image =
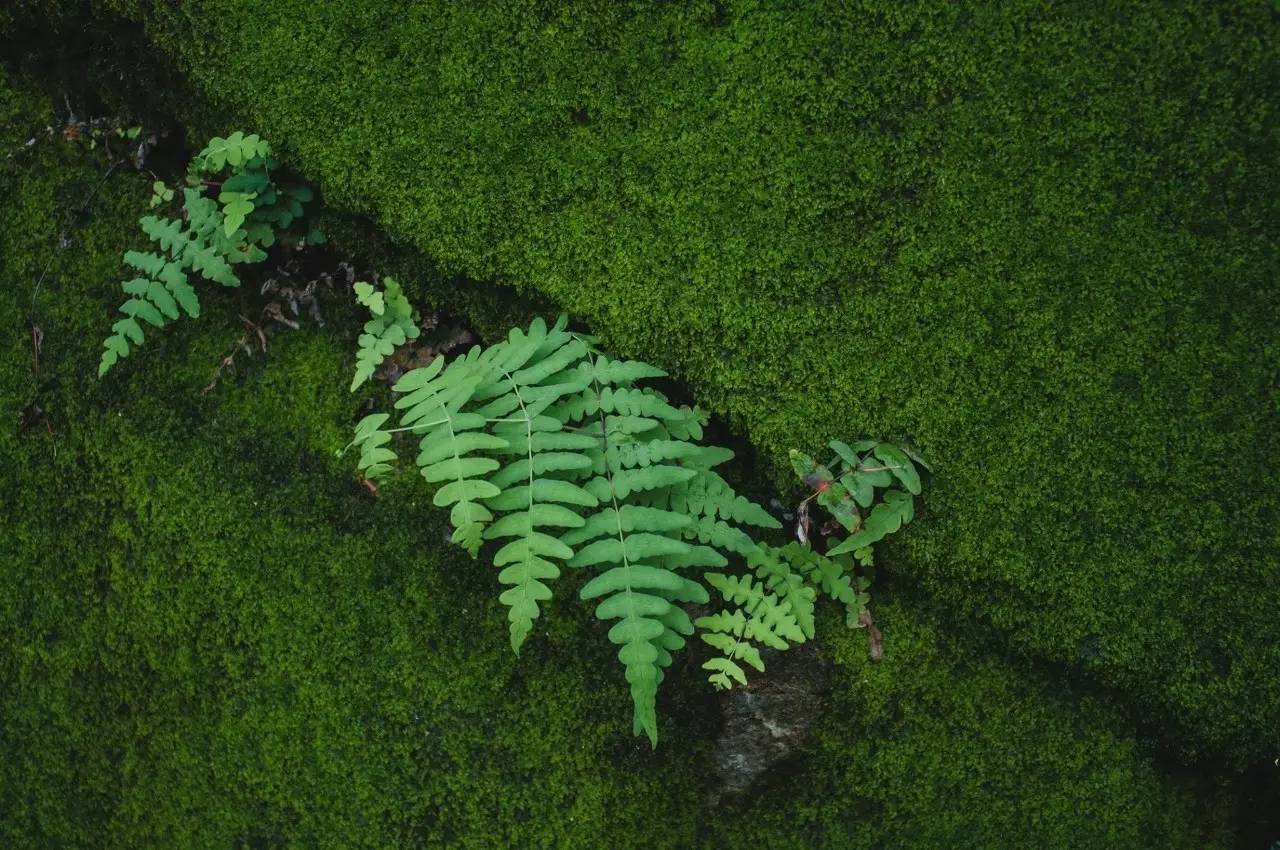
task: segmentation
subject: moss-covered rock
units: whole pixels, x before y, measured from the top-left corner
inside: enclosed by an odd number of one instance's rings
[[[534,291],[589,323],[611,349],[662,363],[777,463],[787,448],[870,434],[912,440],[936,465],[925,517],[907,538],[903,564],[955,624],[992,627],[1018,649],[1086,670],[1129,695],[1186,752],[1249,760],[1280,750],[1280,568],[1277,507],[1280,412],[1275,393],[1280,292],[1275,285],[1277,229],[1276,15],[1266,2],[1014,2],[985,7],[821,3],[784,10],[756,3],[624,4],[390,5],[383,0],[325,3],[192,0],[179,4],[105,3],[140,19],[208,101],[281,145],[337,208],[366,213],[454,273]]]
[[[655,753],[628,736],[628,699],[607,641],[571,601],[554,607],[518,662],[506,649],[505,624],[490,572],[444,543],[443,519],[413,481],[391,485],[372,498],[333,454],[346,438],[357,403],[346,392],[355,311],[331,305],[329,329],[277,334],[268,350],[202,396],[211,369],[239,332],[235,295],[209,291],[204,316],[158,334],[100,383],[93,377],[101,339],[117,302],[121,251],[138,244],[133,222],[145,209],[149,179],[120,168],[104,178],[98,159],[56,136],[0,165],[0,405],[11,412],[37,401],[45,417],[0,429],[0,512],[5,524],[0,558],[0,841],[5,847],[296,846],[692,847],[738,843],[784,847],[1216,847],[1229,843],[1213,782],[1187,783],[1156,768],[1118,709],[995,656],[895,602],[877,608],[886,636],[885,659],[871,665],[861,634],[840,629],[831,611],[819,649],[834,669],[832,702],[782,790],[708,810],[707,749],[715,739],[715,709],[695,664],[677,668],[665,687],[663,744]],[[0,150],[52,120],[47,107],[13,85],[0,87]],[[32,370],[30,316],[45,332],[38,372]],[[84,215],[72,215],[98,185]]]

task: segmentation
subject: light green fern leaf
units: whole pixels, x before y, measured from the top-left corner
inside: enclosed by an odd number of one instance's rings
[[[382,280],[382,290],[364,281],[355,283],[354,288],[358,303],[367,307],[372,315],[358,339],[357,365],[350,388],[352,392],[370,378],[378,367],[396,348],[409,340],[417,339],[420,333],[412,307],[394,278],[387,277]]]
[[[185,220],[145,215],[139,222],[144,234],[158,246],[158,252],[125,252],[125,263],[143,275],[125,282],[123,287],[130,298],[120,309],[127,315],[112,326],[113,334],[106,339],[99,367],[99,377],[144,340],[141,323],[160,328],[179,317],[178,306],[192,318],[200,314],[199,302],[186,274],[191,271],[208,280],[231,287],[240,285],[234,266],[264,261],[267,255],[263,248],[275,243],[274,225],[264,227],[262,207],[273,204],[280,195],[270,177],[270,146],[256,135],[236,132],[225,138],[216,137],[192,159],[182,199]],[[231,171],[221,183],[219,202],[204,196],[204,189],[219,185],[217,180],[206,180],[199,175]],[[158,182],[153,185],[153,208],[172,200],[175,191]],[[290,188],[288,208],[301,216],[301,199],[310,199],[310,190]]]
[[[815,586],[806,581],[806,572],[812,573],[819,570],[818,562],[823,559],[809,548],[794,544],[782,549],[768,546],[759,546],[747,557],[749,565],[768,591],[789,604],[791,613],[807,638],[812,639],[815,635],[814,607],[816,596]]]
[[[528,496],[522,510],[508,512],[486,529],[485,539],[513,538],[495,554],[494,566],[503,567],[498,580],[508,587],[499,598],[509,608],[510,640],[513,650],[518,652],[540,612],[539,603],[552,598],[548,583],[560,575],[556,562],[574,557],[574,550],[555,535],[557,530],[584,526],[583,516],[553,498],[540,498],[549,493],[538,484],[546,473],[589,467],[591,461],[581,450],[594,447],[594,441],[584,435],[563,432],[560,421],[538,414],[533,398],[550,403],[555,399],[536,392],[539,383],[555,375],[565,356],[582,356],[569,336],[556,337],[549,347],[541,325],[533,327],[530,334],[510,335],[505,350],[501,349],[488,362],[502,375],[507,395],[515,400],[519,414],[494,427],[494,438],[506,444],[488,448],[521,456],[488,480],[500,488],[520,483]],[[491,397],[493,389],[482,386],[478,394]]]
[[[861,613],[867,602],[866,579],[855,577],[846,556],[830,557],[821,555],[808,546],[794,541],[781,547],[760,546],[761,552],[748,560],[758,576],[767,581],[768,568],[760,569],[763,563],[785,564],[791,573],[801,576],[806,584],[818,594],[827,596],[842,604],[846,610],[846,621],[852,627],[859,627]]]
[[[379,480],[392,470],[397,455],[386,446],[391,440],[391,434],[381,429],[390,416],[385,413],[374,413],[363,418],[357,425],[351,445],[360,447],[361,451],[358,467],[365,477],[370,480]]]
[[[728,689],[735,683],[746,683],[745,674],[736,662],[745,661],[760,672],[765,668],[758,646],[781,650],[806,640],[806,634],[793,612],[791,603],[768,591],[766,584],[751,577],[709,573],[704,578],[735,608],[699,618],[695,623],[704,641],[721,652],[721,656],[708,661],[703,667],[711,672],[710,681],[718,689]]]
[[[240,131],[235,131],[226,138],[214,137],[196,156],[193,161],[193,170],[204,173],[217,172],[229,165],[235,167],[245,165],[254,159],[268,157],[271,152],[270,145],[255,134],[247,135]]]

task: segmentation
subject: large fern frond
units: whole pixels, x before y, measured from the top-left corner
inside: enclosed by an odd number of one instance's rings
[[[580,597],[596,602],[596,617],[610,624],[609,639],[616,645],[633,700],[633,730],[657,743],[656,697],[664,672],[695,627],[683,606],[708,601],[701,572],[728,566],[728,555],[746,556],[756,545],[737,524],[777,527],[769,513],[738,495],[712,468],[732,458],[732,452],[699,444],[706,415],[693,408],[673,405],[660,391],[633,382],[663,376],[663,371],[636,361],[611,360],[596,353],[589,338],[570,332],[564,316],[551,328],[540,319],[488,347],[475,347],[446,365],[441,357],[404,375],[396,385],[399,427],[384,430],[386,418],[366,417],[356,429],[365,476],[384,473],[393,455],[389,445],[394,431],[408,431],[419,438],[418,468],[435,490],[434,503],[450,509],[454,541],[475,555],[486,541],[492,541],[503,603],[508,609],[510,643],[519,652],[564,566],[591,571]],[[769,635],[801,636],[793,618],[783,621],[763,601],[749,630],[750,639],[772,641]],[[373,308],[376,294],[371,290],[360,297]]]

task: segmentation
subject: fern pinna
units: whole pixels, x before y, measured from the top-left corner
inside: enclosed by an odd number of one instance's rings
[[[395,468],[394,434],[410,433],[418,439],[415,466],[434,490],[433,504],[449,509],[454,541],[475,557],[488,542],[508,616],[510,645],[518,653],[565,568],[591,573],[578,596],[595,604],[595,617],[610,624],[608,639],[616,645],[633,701],[633,731],[657,742],[656,694],[673,656],[695,632],[720,654],[703,664],[719,689],[747,682],[741,663],[763,671],[762,649],[782,650],[814,636],[814,600],[823,593],[855,608],[866,599],[845,565],[797,544],[777,548],[757,542],[746,529],[777,529],[781,524],[761,507],[738,494],[714,469],[734,456],[730,450],[701,444],[706,415],[693,407],[673,405],[661,391],[638,383],[665,373],[642,362],[610,359],[597,351],[591,338],[569,331],[564,316],[551,328],[540,319],[487,347],[477,346],[446,364],[443,356],[403,375],[393,387],[400,417],[396,428],[387,412],[371,413],[358,423],[351,446],[360,448],[359,468],[367,479],[382,479]],[[362,335],[354,387],[368,378],[395,346],[380,345],[386,322]],[[378,318],[402,292],[389,284],[379,300],[375,288],[363,285],[356,296]],[[709,589],[716,591],[726,607],[694,621],[685,607],[710,602]],[[410,315],[406,302],[395,315]]]
[[[105,340],[99,367],[99,377],[144,341],[143,322],[158,329],[185,314],[197,318],[201,310],[189,273],[231,288],[240,285],[234,266],[264,261],[267,248],[300,219],[312,194],[307,186],[276,182],[270,172],[277,166],[268,143],[257,136],[235,132],[225,139],[216,136],[191,162],[182,194],[181,218],[163,218],[151,215],[141,218],[141,229],[159,248],[151,252],[128,251],[123,260],[139,274],[121,284],[129,298],[119,309],[125,315],[112,326],[113,333]],[[175,191],[159,181],[153,187],[152,208],[159,207],[175,199]],[[317,229],[298,240],[313,243],[323,239]],[[219,188],[216,201],[206,193]]]

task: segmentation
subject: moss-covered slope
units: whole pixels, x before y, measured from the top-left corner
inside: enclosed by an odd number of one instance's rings
[[[0,408],[12,412],[37,400],[47,419],[0,430],[0,838],[4,847],[631,847],[723,846],[731,840],[770,847],[1215,847],[1228,843],[1213,785],[1186,786],[1153,766],[1114,707],[1045,682],[893,603],[880,606],[886,658],[872,666],[862,637],[826,622],[822,652],[836,667],[831,705],[783,792],[710,810],[706,757],[715,735],[715,712],[697,668],[679,668],[665,686],[663,745],[655,754],[629,736],[627,699],[608,642],[572,603],[552,610],[518,662],[506,649],[505,624],[490,572],[443,543],[443,519],[410,481],[371,498],[335,457],[356,410],[346,391],[355,313],[330,304],[328,329],[277,335],[270,349],[206,396],[199,391],[238,331],[233,294],[208,295],[204,317],[169,329],[100,383],[93,377],[101,338],[118,299],[119,253],[137,243],[134,221],[145,209],[149,179],[118,168],[101,186],[84,217],[72,214],[102,177],[98,161],[55,137],[0,165]],[[0,84],[0,150],[8,151],[51,117],[30,95]],[[33,374],[28,321],[34,283],[52,259],[34,313],[44,333],[39,372]]]
[[[336,206],[367,213],[455,273],[528,287],[589,323],[614,350],[662,362],[777,462],[787,447],[870,434],[909,438],[936,464],[926,517],[907,539],[910,573],[957,623],[991,625],[1021,650],[1088,670],[1126,692],[1186,750],[1254,759],[1280,748],[1280,562],[1278,555],[1277,257],[1277,20],[1267,2],[912,4],[608,4],[449,4],[195,0],[178,4],[107,3],[135,15],[210,101],[282,145]]]

